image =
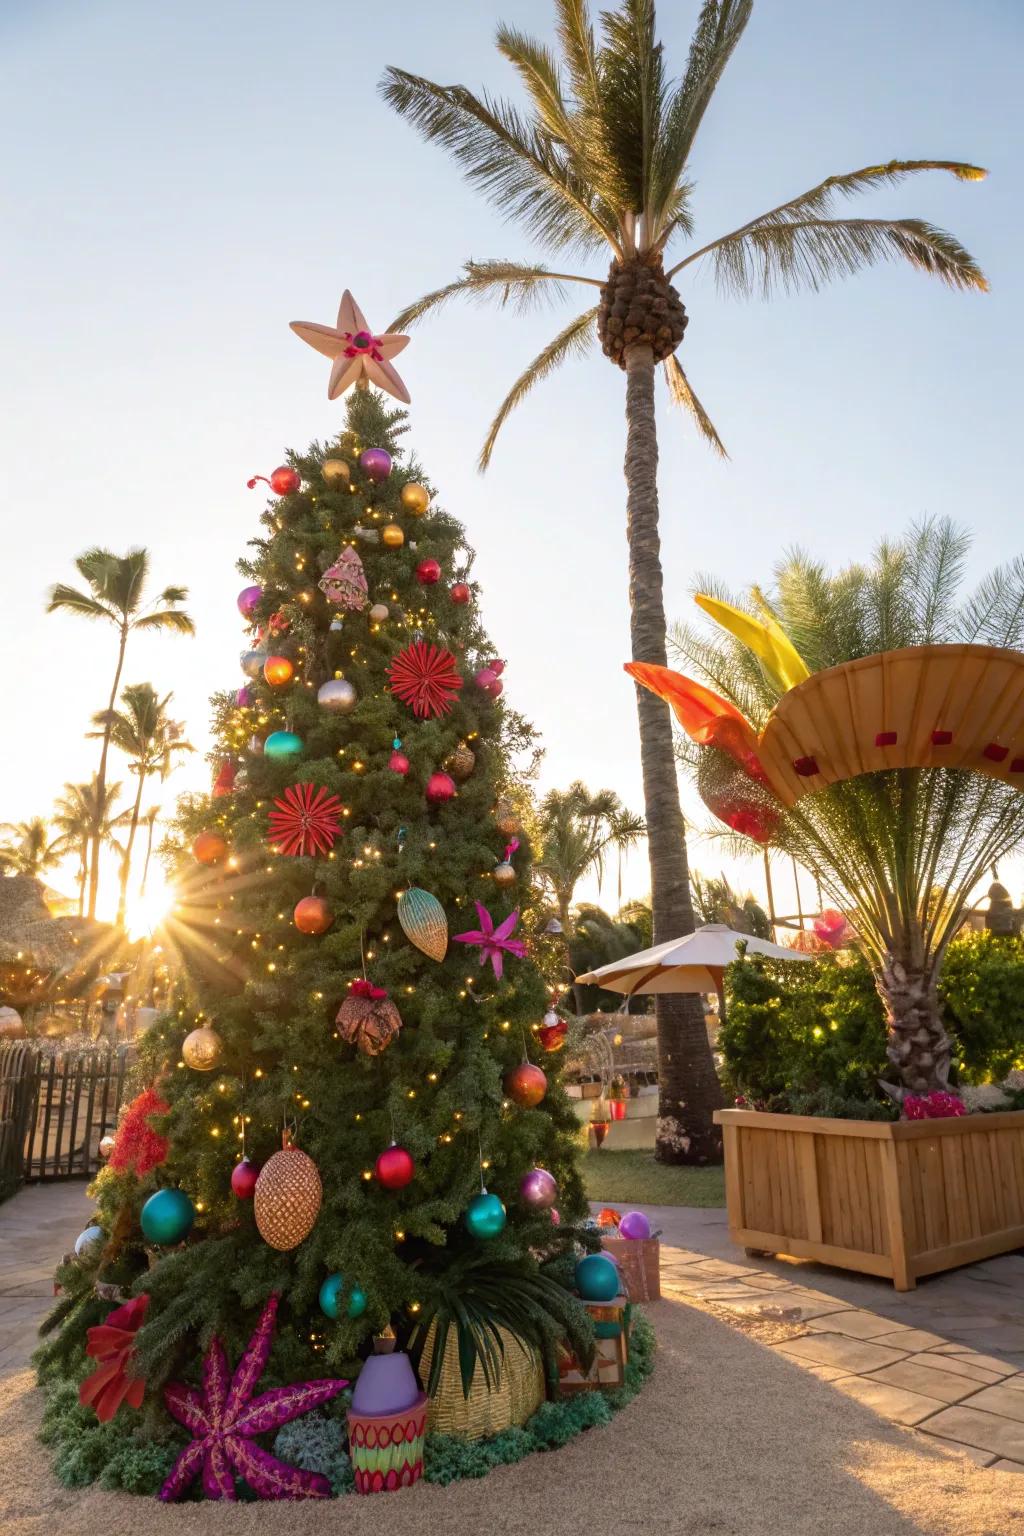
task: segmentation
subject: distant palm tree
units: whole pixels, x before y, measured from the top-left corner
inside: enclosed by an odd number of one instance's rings
[[[58,582],[51,590],[46,612],[66,610],[89,619],[110,621],[118,631],[118,656],[107,710],[112,713],[117,698],[129,635],[134,631],[155,630],[193,635],[194,621],[178,606],[187,599],[188,588],[168,586],[147,607],[143,606],[145,584],[149,570],[149,551],[134,547],[121,556],[99,547],[88,550],[76,559],[75,565],[88,586],[88,592]],[[95,917],[99,873],[100,825],[95,825],[90,836],[88,917]],[[107,723],[102,734],[102,745],[96,791],[101,802],[105,785],[111,726]]]
[[[772,939],[772,928],[768,915],[750,892],[742,897],[734,891],[726,877],[704,877],[694,870],[691,876],[692,893],[695,912],[702,923],[722,923],[735,931],[766,939]]]
[[[121,792],[121,783],[106,783],[100,791],[97,774],[88,784],[65,783],[63,796],[55,803],[52,824],[59,832],[63,852],[76,851],[79,857],[78,892],[79,917],[84,914],[86,886],[89,870],[89,855],[94,832],[98,827],[101,845],[118,847],[113,830],[121,818],[116,804]]]
[[[735,295],[809,289],[887,260],[903,261],[959,290],[988,287],[979,267],[955,237],[921,219],[830,217],[845,200],[931,169],[974,181],[986,173],[961,161],[893,161],[834,176],[681,256],[665,269],[666,252],[676,237],[692,237],[694,214],[689,166],[693,145],[719,80],[750,18],[753,0],[703,0],[682,78],[671,81],[656,33],[655,0],[624,0],[601,14],[597,41],[586,0],[555,0],[558,52],[504,24],[497,29],[497,48],[516,70],[527,95],[527,109],[389,67],[380,85],[385,99],[427,139],[448,151],[468,180],[542,248],[612,260],[606,277],[554,271],[534,261],[470,260],[462,276],[404,309],[389,329],[400,330],[460,295],[522,312],[546,300],[563,300],[574,283],[598,290],[596,303],[570,321],[523,371],[497,411],[479,458],[484,468],[505,420],[532,388],[568,358],[586,352],[597,337],[607,358],[626,371],[626,515],[632,660],[666,664],[666,630],[658,521],[655,366],[662,361],[672,397],[689,412],[705,441],[724,455],[722,442],[675,355],[688,320],[673,279],[709,262],[721,288]],[[701,1010],[693,1000],[678,996],[658,998],[661,1111],[658,1156],[665,1161],[706,1162],[721,1151],[711,1112],[721,1100]],[[693,927],[685,839],[667,706],[641,688],[636,689],[656,941],[691,932]]]
[[[120,927],[124,924],[132,854],[141,811],[141,805],[146,779],[154,773],[164,780],[172,770],[175,754],[194,751],[190,743],[181,739],[182,726],[168,717],[167,708],[173,695],[169,692],[161,699],[149,683],[126,686],[121,695],[122,708],[96,713],[93,722],[102,729],[89,735],[98,736],[108,731],[111,745],[128,756],[130,769],[138,778],[136,795],[131,810],[121,818],[129,827],[121,867],[117,922]]]
[[[18,823],[7,823],[0,825],[0,833],[5,834],[5,841],[0,846],[0,867],[13,873],[38,877],[48,869],[59,863],[64,851],[61,837],[51,838],[50,824],[43,818],[37,817]]]
[[[573,975],[569,961],[569,951],[574,929],[572,907],[576,886],[591,872],[603,877],[606,857],[614,850],[620,852],[636,844],[645,835],[644,819],[626,810],[616,792],[609,790],[591,791],[581,782],[575,782],[566,790],[551,790],[539,805],[537,831],[538,851],[533,867],[534,875],[555,904],[562,932],[567,970]]]

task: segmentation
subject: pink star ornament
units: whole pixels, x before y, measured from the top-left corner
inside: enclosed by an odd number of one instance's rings
[[[454,936],[455,941],[478,947],[480,951],[479,961],[481,965],[490,959],[496,979],[502,979],[505,953],[521,958],[526,956],[526,947],[524,941],[510,937],[518,921],[518,908],[496,926],[490,912],[479,902],[475,902],[480,928]]]
[[[307,322],[291,322],[291,328],[302,340],[333,360],[328,389],[328,399],[336,399],[352,385],[365,388],[370,382],[405,403],[409,403],[410,397],[405,385],[390,361],[408,344],[409,336],[394,334],[374,335],[350,291],[346,289],[341,299],[336,328]]]

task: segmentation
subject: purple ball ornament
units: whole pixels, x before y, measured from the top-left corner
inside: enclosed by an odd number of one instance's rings
[[[358,461],[360,468],[368,479],[375,484],[383,481],[390,475],[392,467],[392,459],[390,454],[383,449],[375,448],[368,448],[361,453]]]
[[[242,686],[237,690],[236,699],[236,706],[239,708],[247,708],[252,706],[253,702],[253,694],[251,689],[247,686]]]
[[[639,1211],[632,1211],[627,1213],[621,1218],[618,1229],[618,1235],[626,1239],[640,1241],[649,1239],[651,1235],[650,1221],[645,1214]]]
[[[239,594],[237,600],[238,609],[243,618],[250,621],[263,596],[263,589],[257,585],[252,585],[243,589]]]
[[[542,1211],[552,1207],[557,1196],[557,1184],[552,1175],[543,1168],[535,1167],[527,1172],[522,1178],[519,1188],[520,1198],[526,1206],[533,1210]]]

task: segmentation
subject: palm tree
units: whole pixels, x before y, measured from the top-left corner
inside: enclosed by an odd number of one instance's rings
[[[37,817],[16,824],[6,823],[0,826],[0,831],[7,836],[0,848],[0,867],[16,874],[28,875],[36,878],[59,862],[65,850],[61,838],[51,838],[49,825],[45,818]]]
[[[551,790],[540,803],[538,814],[537,839],[539,852],[533,867],[534,874],[555,905],[561,927],[567,968],[571,970],[569,952],[574,930],[572,906],[576,885],[591,872],[603,879],[606,857],[614,849],[620,853],[635,844],[645,834],[644,820],[627,810],[616,793],[606,789],[593,793],[581,782],[576,781],[566,790]]]
[[[771,845],[813,871],[833,902],[845,912],[865,948],[887,1016],[889,1057],[899,1077],[898,1087],[924,1093],[947,1087],[951,1044],[942,1022],[936,985],[947,945],[963,921],[973,890],[990,868],[1024,840],[1024,796],[1017,785],[959,768],[893,768],[828,783],[789,806],[736,766],[725,752],[709,745],[689,753],[698,788],[711,808],[744,809],[760,841],[737,840],[746,857],[770,835]],[[881,542],[870,561],[833,573],[799,552],[788,555],[776,570],[771,592],[756,588],[736,602],[773,618],[813,674],[861,657],[913,647],[963,642],[1020,650],[1024,647],[1024,557],[988,575],[965,602],[960,595],[970,538],[947,521],[924,520],[902,538]],[[680,626],[673,630],[674,648],[690,673],[735,704],[758,731],[787,688],[787,679],[767,670],[739,638]],[[926,709],[941,707],[920,690],[916,703]]]
[[[161,808],[157,806],[150,806],[142,819],[147,827],[147,836],[146,851],[139,893],[142,898],[145,894],[152,853],[155,824],[159,817]]]
[[[427,139],[447,150],[469,180],[544,250],[611,257],[607,278],[553,270],[533,260],[469,261],[462,276],[404,309],[390,329],[406,327],[459,295],[522,311],[541,301],[564,299],[573,283],[598,290],[596,303],[568,322],[520,375],[499,408],[480,454],[485,468],[503,423],[530,390],[568,358],[586,352],[597,337],[606,357],[626,371],[626,476],[632,659],[665,664],[666,633],[658,521],[655,365],[663,362],[670,392],[714,450],[724,455],[723,443],[675,355],[688,320],[673,281],[702,263],[711,266],[721,288],[738,295],[810,288],[886,260],[901,260],[957,289],[986,289],[979,266],[953,236],[918,218],[834,218],[844,200],[933,168],[970,181],[986,174],[974,166],[952,161],[894,161],[835,176],[664,264],[671,246],[691,234],[695,216],[687,162],[715,88],[750,18],[753,0],[704,0],[682,78],[671,82],[656,31],[654,0],[626,0],[601,15],[598,42],[585,0],[556,0],[557,52],[503,24],[496,46],[517,72],[529,101],[526,109],[390,67],[380,85],[385,99]],[[704,1162],[721,1151],[710,1115],[721,1099],[699,1006],[693,998],[658,999],[660,1079],[659,1159]],[[691,932],[694,924],[669,714],[661,700],[636,690],[656,940]]]
[[[120,927],[124,924],[132,854],[141,812],[141,803],[147,778],[155,773],[164,781],[172,770],[175,754],[193,751],[192,745],[181,739],[182,726],[168,717],[167,708],[173,695],[169,692],[161,699],[149,683],[126,686],[121,695],[122,708],[95,714],[94,721],[102,730],[89,734],[96,736],[108,732],[111,745],[128,756],[130,770],[138,779],[136,794],[131,810],[122,818],[129,828],[121,866],[117,922]]]
[[[768,915],[750,892],[742,897],[734,891],[726,877],[703,877],[695,870],[691,875],[692,897],[696,915],[702,923],[722,923],[735,931],[766,939],[772,939],[772,928]]]
[[[90,850],[93,837],[98,827],[101,845],[116,845],[113,829],[120,819],[116,804],[121,792],[121,783],[105,783],[101,791],[96,774],[88,784],[65,783],[63,796],[55,803],[52,825],[60,831],[62,851],[77,851],[79,858],[78,893],[79,917],[84,914]]]
[[[149,551],[134,547],[121,556],[96,546],[78,557],[74,564],[87,584],[87,592],[58,582],[51,590],[46,612],[66,610],[92,620],[106,620],[118,630],[118,655],[107,711],[112,713],[119,688],[129,634],[135,631],[156,630],[193,635],[194,621],[178,606],[187,599],[188,588],[168,586],[151,603],[144,607],[144,591],[149,569]],[[95,917],[99,872],[99,853],[102,834],[98,823],[90,835],[90,853],[88,917]],[[97,806],[103,801],[111,725],[104,726],[97,782]]]

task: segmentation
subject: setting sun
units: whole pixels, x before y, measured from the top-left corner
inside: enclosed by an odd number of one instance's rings
[[[126,926],[129,937],[133,940],[143,939],[153,934],[175,905],[176,893],[160,872],[156,871],[151,876],[144,894],[136,893],[128,898],[126,910]]]

